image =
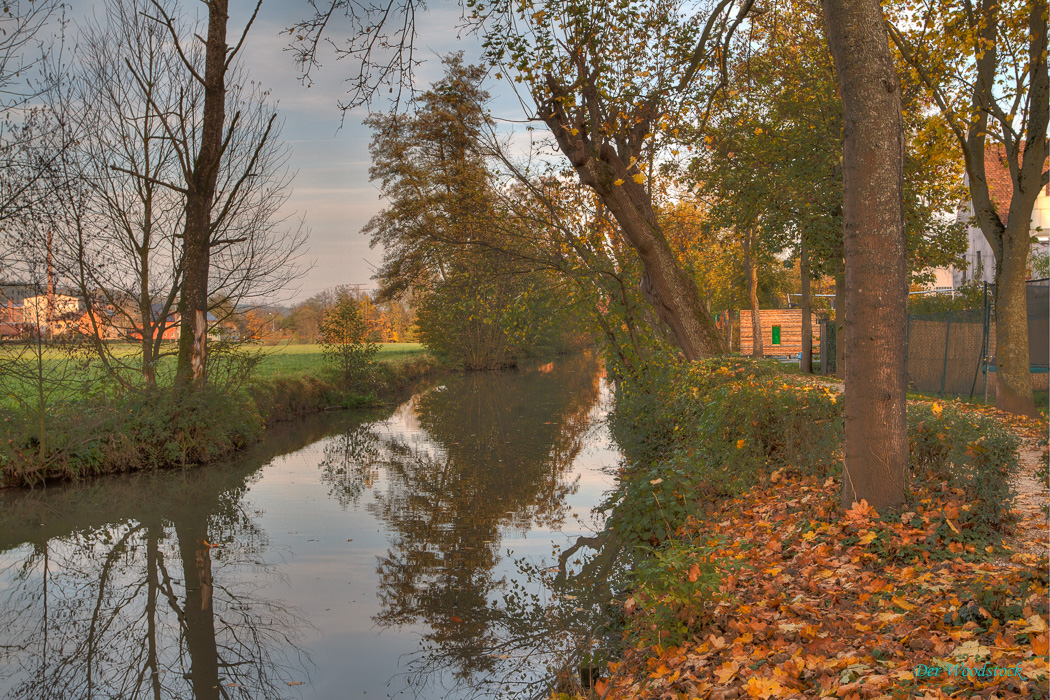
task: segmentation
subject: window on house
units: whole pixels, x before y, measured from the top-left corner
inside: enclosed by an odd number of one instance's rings
[[[772,345],[781,345],[781,326],[772,326]]]

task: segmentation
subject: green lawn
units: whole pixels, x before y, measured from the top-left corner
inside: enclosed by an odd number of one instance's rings
[[[44,354],[44,372],[50,400],[58,400],[66,396],[79,395],[93,383],[93,377],[102,377],[103,371],[98,360],[84,359],[73,360],[69,354],[49,348]],[[325,366],[320,346],[315,344],[281,344],[257,348],[264,356],[253,377],[260,380],[320,373]],[[35,363],[29,347],[19,344],[0,344],[0,372],[7,371],[0,379],[0,408],[14,408],[18,405],[15,397],[35,393],[36,382],[32,378],[35,372]],[[422,345],[417,343],[380,344],[376,360],[383,362],[399,362],[425,353]],[[120,343],[111,348],[114,355],[133,359],[140,348],[132,343]],[[175,358],[171,356],[163,359],[158,368],[158,378],[162,383],[174,372]],[[16,358],[20,358],[17,362],[18,368],[7,365]],[[165,351],[174,350],[173,342]]]
[[[282,344],[262,348],[264,358],[256,372],[256,378],[261,379],[316,374],[323,368],[324,364],[321,346],[314,344]],[[423,353],[424,349],[420,343],[389,343],[380,345],[376,360],[383,362],[400,361]]]

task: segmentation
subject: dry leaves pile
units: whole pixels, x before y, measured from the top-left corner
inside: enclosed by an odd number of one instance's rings
[[[864,502],[844,515],[837,505],[840,484],[832,478],[823,483],[775,473],[773,481],[727,503],[682,534],[704,543],[708,533],[718,532],[719,539],[706,539],[718,559],[734,565],[735,574],[724,576],[718,600],[708,602],[693,640],[680,646],[631,649],[595,687],[595,695],[604,698],[799,698],[803,697],[874,698],[1046,698],[1048,682],[1048,598],[1047,523],[1043,512],[1017,513],[1025,541],[1011,540],[1001,549],[978,550],[955,525],[958,512],[967,507],[949,488],[919,493],[913,511],[884,521]],[[965,669],[1019,668],[1022,677],[962,675]],[[1024,434],[1046,433],[1046,422],[1013,426]],[[919,666],[944,668],[936,678],[917,675]]]

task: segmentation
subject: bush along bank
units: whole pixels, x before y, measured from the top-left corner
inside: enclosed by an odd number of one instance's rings
[[[911,463],[908,504],[893,512],[877,513],[863,503],[844,513],[839,506],[843,396],[821,386],[781,375],[774,365],[743,359],[717,359],[671,369],[655,377],[645,389],[621,384],[612,423],[628,461],[610,502],[607,530],[634,555],[621,598],[626,652],[608,666],[595,690],[604,697],[910,697],[927,693],[963,696],[989,688],[1001,697],[1045,697],[1047,640],[1046,556],[1012,553],[1003,539],[1012,531],[1010,477],[1017,465],[1018,439],[993,418],[939,403],[908,406]],[[1022,675],[986,677],[960,674],[936,684],[913,669],[947,665],[1021,667]]]
[[[176,399],[171,388],[105,393],[61,401],[47,410],[42,428],[38,420],[29,420],[15,414],[0,415],[0,486],[34,487],[51,481],[83,478],[112,473],[200,465],[222,459],[260,439],[267,425],[318,411],[375,405],[406,388],[410,383],[441,368],[440,364],[428,354],[402,362],[375,362],[348,384],[331,374],[250,381],[239,386],[207,387]]]

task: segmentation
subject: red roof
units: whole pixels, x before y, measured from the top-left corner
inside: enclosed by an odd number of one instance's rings
[[[1013,193],[1013,183],[1008,164],[1005,147],[1000,143],[986,144],[985,153],[985,172],[989,190],[989,194],[1000,216],[1005,223],[1008,217]],[[1021,147],[1023,153],[1023,143]]]
[[[989,194],[1000,216],[1005,224],[1008,218],[1013,192],[1013,184],[1007,160],[1005,147],[1001,143],[995,142],[986,145],[985,154],[985,172],[989,190]],[[1019,158],[1023,156],[1025,142],[1021,142],[1018,151]],[[1050,194],[1050,185],[1048,185],[1046,194]]]

